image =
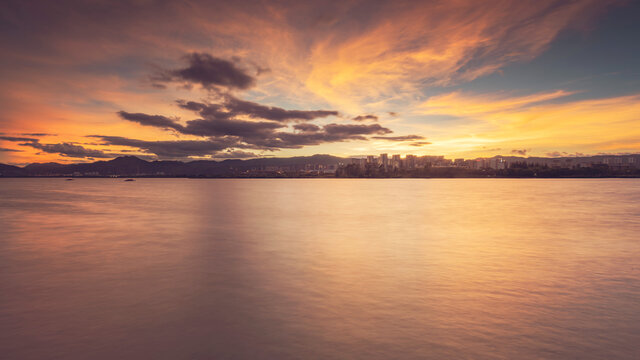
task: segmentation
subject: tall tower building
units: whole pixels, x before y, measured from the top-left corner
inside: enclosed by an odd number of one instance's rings
[[[385,154],[380,154],[379,160],[381,165],[385,168],[386,168],[390,165],[389,164],[388,154],[384,153]]]
[[[405,160],[405,167],[408,169],[414,169],[416,166],[416,156],[414,155],[406,155]]]
[[[401,168],[401,160],[400,155],[396,154],[397,155],[392,155],[392,157],[391,164],[393,168]]]

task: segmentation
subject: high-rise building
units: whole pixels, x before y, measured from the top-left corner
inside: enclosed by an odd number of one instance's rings
[[[408,169],[414,169],[416,166],[416,156],[414,155],[406,155],[405,160],[405,167]]]
[[[381,165],[385,168],[387,168],[389,165],[388,154],[384,153],[385,154],[380,154],[379,160],[380,164]]]
[[[375,164],[375,156],[371,155],[368,155],[367,158],[367,163],[370,164]]]
[[[506,163],[504,159],[502,157],[496,156],[496,157],[489,159],[489,167],[493,169],[505,169],[506,167]]]
[[[364,169],[366,165],[366,159],[362,158],[354,158],[350,160],[353,162],[351,163],[357,165],[359,169]]]
[[[396,154],[397,155],[392,155],[391,166],[394,168],[401,168],[401,160],[400,155]]]

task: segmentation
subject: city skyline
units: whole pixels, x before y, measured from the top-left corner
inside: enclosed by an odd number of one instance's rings
[[[444,156],[404,154],[383,154],[344,158],[323,154],[283,158],[228,159],[223,161],[208,160],[174,161],[145,160],[131,155],[118,157],[112,160],[69,164],[49,163],[35,163],[20,167],[0,163],[0,177],[114,177],[123,176],[146,177],[219,177],[228,178],[259,177],[410,177],[442,178],[459,177],[475,178],[480,177],[558,177],[587,178],[618,177],[635,178],[640,177],[640,154],[555,157],[498,156],[467,159],[461,158],[449,159]]]
[[[452,158],[507,156],[557,157],[639,153],[640,72],[640,46],[632,33],[640,31],[636,20],[640,6],[634,2],[581,0],[570,3],[550,0],[477,3],[469,0],[444,5],[433,2],[347,2],[270,3],[249,1],[232,4],[194,1],[182,4],[155,2],[125,2],[114,5],[78,1],[48,2],[7,2],[0,7],[2,56],[0,102],[0,163],[21,165],[46,162],[77,163],[134,155],[149,159],[183,160],[307,156],[320,153],[347,158],[370,153],[439,154]]]

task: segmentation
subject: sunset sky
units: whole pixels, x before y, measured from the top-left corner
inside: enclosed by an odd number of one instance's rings
[[[324,154],[347,156],[386,153],[472,158],[493,155],[554,156],[636,153],[640,151],[640,1],[564,0],[337,1],[333,2],[309,1],[23,1],[4,0],[0,6],[0,162],[21,165],[34,162],[79,162],[113,158],[122,155],[137,155],[147,159],[213,159]]]

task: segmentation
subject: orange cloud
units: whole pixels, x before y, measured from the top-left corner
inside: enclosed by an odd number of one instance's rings
[[[311,69],[306,80],[307,87],[330,102],[351,109],[359,109],[367,102],[401,93],[411,97],[422,87],[444,85],[464,81],[469,81],[496,71],[510,62],[530,59],[540,54],[561,31],[578,23],[585,16],[599,9],[606,2],[584,1],[566,3],[561,7],[555,1],[519,2],[498,2],[454,1],[446,5],[431,2],[385,8],[384,15],[376,22],[348,36],[331,36],[313,46],[310,58]]]
[[[561,90],[535,94],[523,96],[509,97],[504,94],[479,94],[481,95],[468,94],[458,91],[429,98],[427,101],[420,105],[421,113],[435,115],[439,114],[456,116],[461,117],[475,117],[492,118],[491,114],[503,114],[507,112],[513,112],[540,102],[561,98],[576,93]]]

